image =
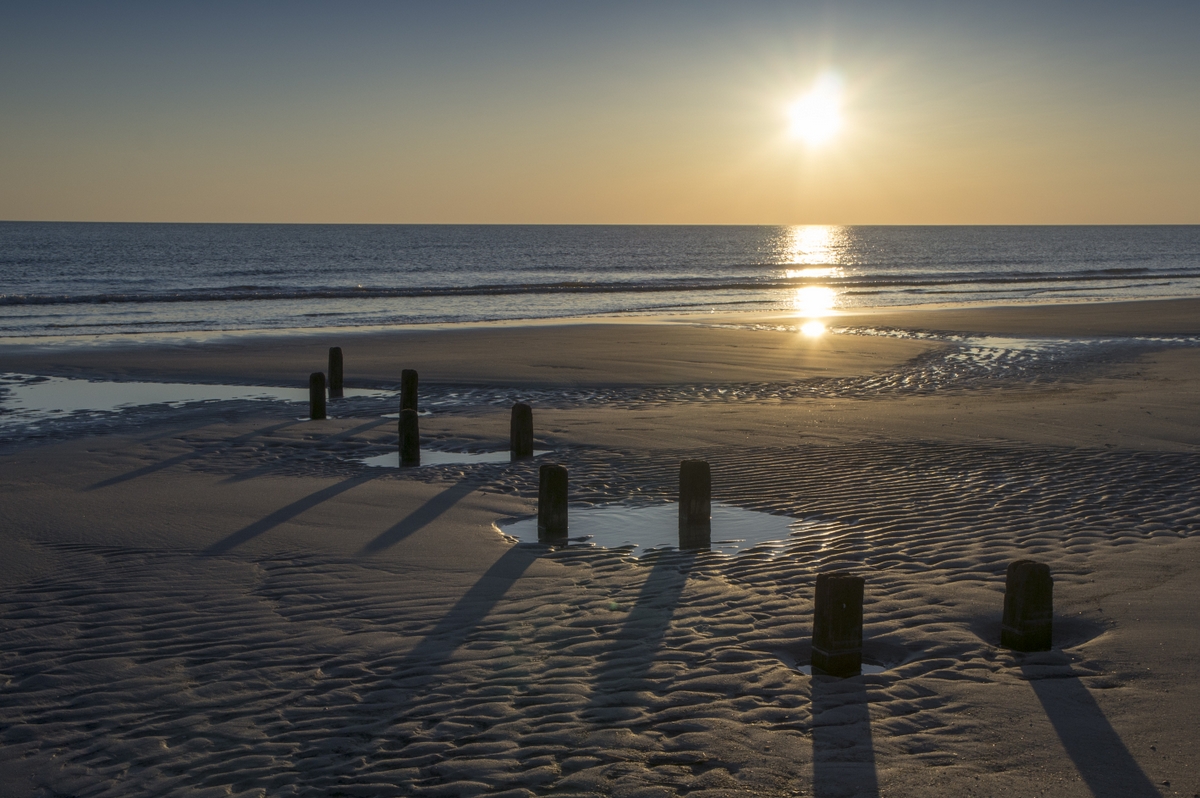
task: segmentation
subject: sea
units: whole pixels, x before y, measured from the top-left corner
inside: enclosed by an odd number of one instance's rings
[[[247,332],[533,320],[610,315],[689,314],[798,310],[813,316],[842,309],[912,305],[982,305],[1200,296],[1200,226],[630,226],[197,224],[0,222],[0,342],[144,338]]]

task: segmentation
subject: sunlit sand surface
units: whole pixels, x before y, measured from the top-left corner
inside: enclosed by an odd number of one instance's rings
[[[765,320],[702,335],[706,354],[764,341],[762,360],[727,380],[665,330],[588,328],[596,351],[622,352],[632,364],[673,357],[679,380],[617,384],[622,368],[605,365],[608,381],[488,381],[488,335],[421,338],[429,363],[458,361],[461,376],[422,381],[422,436],[433,450],[506,456],[511,402],[532,401],[536,441],[569,471],[572,535],[585,540],[559,548],[512,540],[512,519],[532,522],[541,458],[491,465],[460,461],[413,469],[367,467],[366,459],[397,456],[393,395],[350,397],[343,418],[302,424],[292,402],[232,400],[57,414],[28,435],[9,427],[0,464],[5,555],[0,561],[0,784],[11,794],[221,794],[517,795],[1031,795],[1051,784],[1066,797],[1195,791],[1200,599],[1200,511],[1195,486],[1200,467],[1200,351],[1187,314],[1162,331],[1108,308],[1111,335],[1065,325],[1062,314],[1037,317],[1045,327],[938,330],[935,317],[822,335],[835,352],[899,341],[921,344],[869,369],[781,378],[800,334]],[[864,675],[843,680],[810,674],[814,579],[832,569],[865,576]],[[1019,557],[1046,562],[1055,580],[1054,650],[1022,655],[997,647],[1005,567]],[[679,460],[701,458],[713,465],[713,550],[677,550],[676,506]],[[409,366],[392,339],[347,349],[347,371],[374,357],[372,385]],[[293,361],[285,346],[224,361],[228,380],[250,380],[260,363]],[[92,361],[98,376],[138,365],[137,352]],[[537,356],[565,337],[550,330],[525,334]],[[727,511],[769,542],[723,524]]]

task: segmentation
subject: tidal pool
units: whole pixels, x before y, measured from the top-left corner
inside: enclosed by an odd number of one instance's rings
[[[93,381],[82,379],[37,376],[9,373],[0,376],[0,419],[25,423],[73,413],[102,413],[152,405],[175,407],[204,402],[243,400],[276,401],[295,403],[308,403],[308,387],[287,388],[283,387],[123,381]],[[377,397],[391,395],[394,391],[348,388],[344,390],[345,397]],[[332,400],[329,407],[335,410],[337,400]]]
[[[513,461],[509,451],[485,452],[456,452],[429,450],[422,449],[420,455],[420,463],[414,467],[449,465],[472,465],[492,463],[508,463]],[[372,467],[401,468],[399,450],[387,454],[364,458],[358,461],[366,465]],[[548,454],[551,450],[535,450],[532,456],[536,457]]]
[[[638,506],[611,504],[568,508],[568,545],[589,545],[611,549],[630,548],[637,556],[654,549],[679,548],[678,503],[666,503],[658,505]],[[793,518],[722,504],[713,504],[711,510],[711,550],[732,555],[753,547],[774,544],[781,545],[805,525]],[[497,525],[500,531],[523,542],[538,542],[536,517],[510,520]]]

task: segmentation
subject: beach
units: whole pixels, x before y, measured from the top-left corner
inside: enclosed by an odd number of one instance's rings
[[[233,336],[147,345],[3,347],[0,371],[74,378],[298,386],[324,367],[329,346],[343,347],[347,387],[395,388],[405,367],[421,373],[422,446],[456,453],[507,449],[511,402],[530,401],[541,458],[509,464],[373,469],[355,459],[395,451],[396,419],[359,400],[330,401],[330,420],[306,421],[301,405],[196,405],[12,443],[0,457],[5,557],[0,558],[0,795],[255,795],[1124,796],[1200,794],[1198,661],[1200,545],[1200,299],[976,308],[858,310],[827,318],[824,335],[804,336],[795,313],[713,314]],[[737,553],[550,548],[507,538],[497,526],[536,513],[539,462],[568,467],[572,513],[605,504],[652,505],[675,501],[680,459],[709,461],[715,501],[802,522],[790,540]],[[865,577],[864,658],[878,670],[845,680],[808,674],[816,574],[844,569]],[[1054,650],[1024,655],[998,647],[1006,566],[1023,557],[1048,564],[1054,580]]]

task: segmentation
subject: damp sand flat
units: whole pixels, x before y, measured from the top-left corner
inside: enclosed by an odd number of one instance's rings
[[[349,463],[394,445],[394,423],[376,416],[299,424],[290,408],[190,423],[23,448],[0,459],[5,520],[0,599],[0,770],[4,794],[182,795],[205,790],[236,794],[462,795],[483,793],[824,795],[1029,793],[1051,786],[1063,796],[1185,794],[1199,792],[1195,718],[1200,514],[1196,496],[1200,360],[1191,348],[1145,355],[1082,380],[1033,388],[1003,385],[940,396],[577,407],[534,410],[538,440],[565,454],[575,502],[670,501],[679,458],[702,455],[713,463],[715,500],[804,520],[810,533],[759,557],[671,552],[638,558],[599,549],[552,553],[504,541],[493,523],[533,511],[537,463],[484,471],[451,465],[406,474]],[[853,568],[867,577],[866,654],[888,670],[843,682],[805,676],[815,574],[829,568]],[[1056,574],[1057,652],[1022,657],[995,648],[1004,566],[1018,556],[1043,560]],[[422,418],[422,433],[443,444],[482,451],[507,438],[507,412],[483,406]]]

